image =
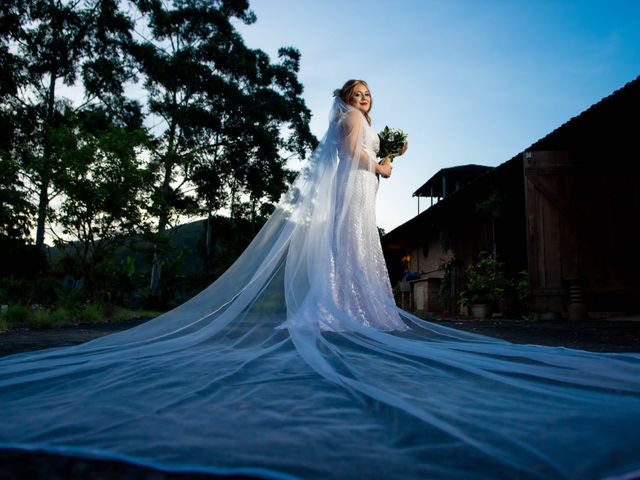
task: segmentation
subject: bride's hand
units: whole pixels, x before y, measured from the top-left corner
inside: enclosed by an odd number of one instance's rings
[[[389,178],[391,176],[392,170],[392,166],[391,162],[387,162],[385,163],[376,165],[376,171],[375,173],[380,175],[385,178]]]

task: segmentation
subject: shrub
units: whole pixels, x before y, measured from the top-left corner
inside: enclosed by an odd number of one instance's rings
[[[31,282],[26,279],[19,278],[12,276],[0,277],[0,303],[6,304],[17,303],[27,304],[30,302],[31,294]]]
[[[95,304],[87,304],[79,313],[79,320],[83,322],[92,323],[96,323],[104,320],[105,316],[101,305]]]
[[[505,277],[503,272],[504,264],[495,257],[490,255],[486,252],[481,252],[479,260],[474,264],[467,268],[467,274],[469,281],[466,287],[460,295],[460,303],[464,306],[475,304],[487,304],[495,306],[507,291],[512,288],[513,282]]]
[[[74,318],[72,312],[66,308],[60,307],[54,310],[49,314],[54,324],[58,326],[67,325],[73,323]]]
[[[526,307],[528,301],[529,295],[529,276],[528,271],[519,271],[519,276],[516,280],[516,290],[519,301],[523,303]]]
[[[104,311],[102,310],[102,306],[95,303],[88,303],[80,312],[78,316],[78,320],[82,322],[92,323],[96,323],[104,320]]]
[[[10,305],[4,315],[4,317],[9,326],[13,327],[20,326],[27,326],[32,313],[30,309],[24,306],[20,305]]]
[[[48,311],[44,309],[37,309],[32,312],[28,321],[29,328],[35,328],[46,329],[51,328],[55,326],[55,321]]]

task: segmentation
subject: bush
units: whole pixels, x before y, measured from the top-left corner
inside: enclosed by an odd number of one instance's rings
[[[513,282],[505,277],[503,272],[504,264],[495,257],[490,255],[486,252],[481,252],[479,261],[467,268],[468,283],[460,296],[460,301],[461,305],[466,306],[474,304],[488,304],[495,307],[507,291],[511,290],[513,286]]]
[[[27,326],[32,314],[30,309],[24,306],[20,305],[10,305],[4,315],[4,318],[8,325],[8,326],[12,327]]]
[[[13,276],[30,279],[46,271],[48,267],[45,255],[34,245],[25,243],[25,240],[11,238],[4,235],[0,235],[0,277],[5,277]]]
[[[32,310],[30,317],[28,321],[28,326],[31,328],[47,329],[55,326],[55,321],[48,311],[44,309],[38,309],[33,311]]]
[[[0,277],[0,303],[4,304],[17,303],[27,304],[30,302],[31,292],[31,281],[11,276],[4,277]]]
[[[8,324],[5,318],[5,316],[6,315],[2,314],[0,316],[0,332],[8,330]]]
[[[79,317],[78,320],[82,322],[92,323],[96,323],[106,319],[101,305],[95,304],[86,304],[79,313]]]
[[[61,307],[55,309],[49,314],[53,322],[56,326],[68,325],[73,323],[74,318],[72,312],[66,308]]]
[[[515,285],[518,299],[524,306],[526,308],[528,303],[529,295],[529,276],[528,271],[519,271],[519,276],[516,280]]]
[[[0,277],[0,303],[9,304],[17,304],[29,305],[33,304],[48,305],[58,304],[64,297],[69,295],[66,289],[61,281],[50,275],[44,275],[30,279],[26,279],[13,276]]]

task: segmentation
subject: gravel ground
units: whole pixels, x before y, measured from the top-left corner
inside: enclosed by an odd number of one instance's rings
[[[85,342],[104,335],[127,329],[140,324],[147,320],[129,320],[129,321],[106,323],[90,323],[46,329],[17,329],[0,333],[0,356],[54,347],[59,347],[73,345]]]
[[[594,320],[574,322],[564,321],[542,322],[536,322],[525,320],[501,319],[478,320],[456,319],[434,319],[436,323],[506,340],[516,343],[556,346],[599,352],[640,352],[640,317],[635,318],[629,317],[625,320]]]
[[[41,452],[26,452],[18,450],[0,450],[0,480],[69,480],[73,479],[92,480],[209,480],[214,479],[237,480],[255,479],[258,477],[213,475],[198,473],[169,473],[120,461],[110,460],[101,460],[58,455]]]
[[[477,320],[442,318],[430,319],[435,323],[494,337],[501,338],[517,343],[535,344],[567,347],[602,352],[640,352],[640,316],[636,319],[620,320],[598,320],[575,322],[562,321],[546,322],[536,322],[524,320],[502,319]],[[43,330],[21,329],[0,333],[0,356],[27,351],[78,344],[111,333],[130,328],[144,322],[146,320],[131,320],[126,322],[95,324],[83,324]]]
[[[506,339],[515,343],[536,344],[567,347],[600,352],[640,352],[640,318],[615,321],[598,320],[579,322],[534,322],[523,320],[494,319],[485,320],[445,319],[431,319],[436,323],[495,337]],[[216,478],[239,479],[250,477],[208,475],[192,473],[168,473],[119,461],[90,459],[58,455],[40,452],[31,452],[16,450],[0,450],[0,480],[12,480],[49,479],[53,480],[82,479],[133,480],[200,480]],[[143,320],[133,320],[125,322],[104,324],[86,324],[43,330],[18,330],[0,333],[0,356],[27,351],[77,344],[140,324]]]

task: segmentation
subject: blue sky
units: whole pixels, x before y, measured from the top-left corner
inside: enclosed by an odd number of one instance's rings
[[[387,125],[405,130],[409,135],[410,148],[406,155],[396,160],[392,178],[381,181],[377,209],[378,225],[389,231],[417,214],[417,200],[410,194],[441,168],[471,163],[495,166],[509,159],[557,127],[640,74],[640,0],[573,0],[569,1],[523,0],[252,0],[251,7],[257,16],[256,24],[238,27],[250,47],[263,49],[275,59],[279,46],[294,46],[302,52],[300,78],[305,87],[304,97],[313,114],[311,129],[320,138],[326,129],[332,91],[349,78],[362,78],[368,81],[375,102],[371,114],[376,131]]]

